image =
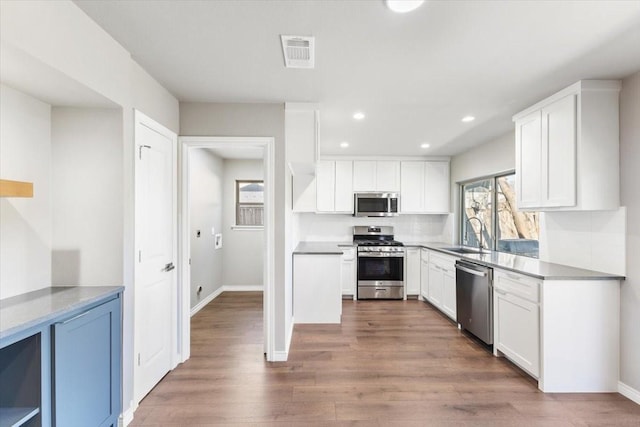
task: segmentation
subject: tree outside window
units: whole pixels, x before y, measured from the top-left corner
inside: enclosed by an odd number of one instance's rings
[[[510,174],[495,176],[463,184],[462,189],[461,241],[465,245],[477,247],[480,241],[480,234],[482,233],[483,248],[538,258],[539,218],[538,212],[522,212],[517,210],[516,199],[515,173]]]
[[[236,226],[245,227],[262,227],[264,224],[264,181],[238,180],[236,183]]]

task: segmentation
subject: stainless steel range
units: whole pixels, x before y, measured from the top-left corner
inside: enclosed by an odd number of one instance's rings
[[[353,226],[353,240],[357,247],[357,299],[404,299],[404,259],[405,251],[402,243],[394,240],[393,227],[385,226]]]

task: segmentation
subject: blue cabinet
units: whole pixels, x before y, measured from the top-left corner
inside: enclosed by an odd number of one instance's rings
[[[69,319],[56,323],[52,326],[53,334],[53,385],[52,407],[54,426],[77,427],[87,426],[108,427],[117,425],[121,405],[120,390],[120,353],[121,339],[120,320],[121,316],[120,300],[116,299],[93,308]]]
[[[0,426],[57,427],[117,427],[121,406],[122,287],[52,287],[6,299],[0,301]]]

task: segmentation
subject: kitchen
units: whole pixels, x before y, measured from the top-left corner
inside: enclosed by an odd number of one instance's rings
[[[398,240],[406,242],[425,240],[457,243],[459,199],[451,194],[449,214],[398,216],[395,225],[368,220],[357,223],[349,214],[292,213],[285,208],[292,199],[284,142],[286,109],[283,104],[232,104],[247,101],[222,95],[212,100],[228,104],[210,104],[199,99],[181,97],[181,103],[136,63],[128,53],[71,1],[52,5],[20,5],[2,2],[2,55],[15,54],[9,62],[3,57],[3,64],[25,64],[27,69],[48,72],[49,78],[38,80],[61,88],[60,75],[69,77],[77,84],[64,86],[71,93],[86,95],[85,100],[96,102],[96,92],[103,98],[98,105],[107,106],[104,116],[114,119],[115,143],[99,155],[118,178],[109,182],[107,171],[97,168],[87,172],[86,184],[112,182],[117,188],[105,188],[101,196],[109,209],[98,215],[85,215],[82,221],[91,221],[97,236],[76,227],[72,215],[67,225],[67,242],[60,233],[66,229],[49,222],[43,234],[52,234],[59,255],[69,254],[69,258],[55,258],[53,266],[46,261],[47,238],[43,249],[30,242],[43,260],[32,264],[31,273],[44,272],[39,278],[29,277],[24,286],[8,285],[3,275],[3,298],[23,292],[35,291],[50,280],[52,267],[57,278],[53,283],[92,285],[124,284],[123,411],[129,417],[135,404],[132,394],[133,357],[133,208],[132,189],[134,141],[131,132],[132,108],[137,108],[182,135],[275,136],[275,178],[274,271],[274,307],[280,307],[274,315],[274,351],[285,358],[292,324],[288,314],[291,309],[291,253],[299,240],[316,240],[319,235],[342,241],[349,241],[351,225],[394,225]],[[507,97],[498,100],[505,105],[499,132],[495,134],[487,125],[459,124],[469,106],[456,106],[445,121],[456,125],[452,134],[460,150],[450,161],[450,191],[454,191],[457,183],[516,169],[512,115],[582,79],[613,79],[622,81],[620,96],[620,205],[626,207],[626,219],[635,218],[638,200],[635,192],[637,152],[633,141],[637,140],[637,66],[633,60],[637,39],[629,29],[598,41],[599,34],[592,35],[591,43],[611,43],[592,57],[585,54],[577,65],[569,64],[557,74],[562,82],[539,82],[551,74],[548,70],[530,78],[540,84],[516,85],[521,97],[515,104]],[[620,287],[621,318],[620,379],[628,395],[639,388],[637,367],[638,343],[633,330],[638,310],[636,276],[637,233],[636,222],[598,211],[547,215],[540,248],[552,256],[552,261],[602,271],[604,262],[623,263],[625,270],[613,272],[627,277]],[[34,182],[34,202],[45,203],[43,212],[53,210],[53,218],[64,218],[71,213],[93,212],[92,201],[72,196],[76,189],[82,194],[89,194],[80,181],[64,183],[64,198],[56,197],[53,205],[42,196],[48,197],[46,171],[52,167],[46,158],[37,165],[45,172],[45,177]],[[54,177],[62,177],[57,171],[72,170],[80,164],[96,165],[96,160],[90,152],[76,151],[77,158],[64,157],[56,144],[54,148]],[[20,175],[31,166],[26,161],[7,160],[3,150],[2,179],[30,180]],[[393,161],[411,156],[400,148],[395,156],[386,152],[385,144],[368,148],[371,156]],[[324,101],[320,110],[321,141],[332,139],[331,115],[324,113]],[[342,113],[340,120],[350,120],[355,109],[363,109],[367,115],[363,123],[373,123],[376,110],[355,106]],[[424,115],[397,108],[397,114],[388,118],[402,124],[406,115],[418,123]],[[631,58],[631,63],[609,72],[602,52],[615,56],[610,63],[621,63],[620,56]],[[322,155],[346,157],[337,143]],[[2,272],[9,274],[15,259],[3,256]],[[69,121],[69,115],[54,107],[54,120]],[[79,275],[60,266],[76,259]],[[55,28],[64,23],[76,37],[68,37]],[[68,60],[68,51],[83,59],[83,64]],[[83,256],[79,259],[66,249],[80,248]],[[619,242],[620,220],[627,227],[621,232],[627,241]],[[50,137],[44,129],[42,141],[62,135],[57,131]],[[473,91],[474,84],[458,88],[456,92]],[[66,105],[59,99],[49,98],[49,105]],[[77,82],[91,89],[89,94],[78,90]],[[421,159],[432,156],[422,151],[417,155]],[[3,70],[3,83],[9,83],[8,74]],[[12,111],[9,105],[3,105],[3,114]],[[7,255],[17,246],[10,246],[2,252]],[[96,248],[95,238],[103,242],[102,248]],[[276,55],[274,60],[281,67],[282,57]],[[450,86],[444,97],[455,95]],[[366,139],[375,140],[376,129]],[[3,198],[3,207],[13,203]],[[490,98],[486,91],[477,97]],[[483,141],[482,148],[470,145]],[[289,96],[284,102],[300,100]],[[3,135],[3,149],[9,140]],[[8,235],[3,227],[3,243]],[[110,65],[105,68],[105,58],[109,58]],[[33,208],[22,205],[18,211]],[[602,247],[602,240],[613,246]],[[75,148],[82,146],[79,137]]]

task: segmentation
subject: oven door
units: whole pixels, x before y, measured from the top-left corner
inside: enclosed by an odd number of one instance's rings
[[[360,252],[358,255],[358,266],[357,270],[358,286],[371,285],[375,282],[379,283],[383,282],[388,285],[393,286],[404,286],[404,254],[400,253],[368,252]]]

